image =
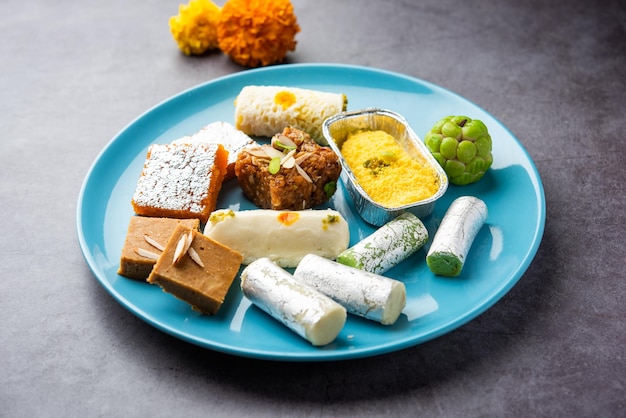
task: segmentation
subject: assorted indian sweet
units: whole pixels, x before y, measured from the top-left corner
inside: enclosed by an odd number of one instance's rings
[[[163,290],[188,303],[196,310],[202,313],[211,315],[216,314],[222,305],[226,295],[241,266],[242,256],[237,252],[211,239],[194,229],[179,223],[165,246],[147,281],[160,286]]]
[[[282,267],[296,267],[303,257],[308,254],[313,254],[333,260],[348,247],[350,236],[348,223],[339,212],[329,209],[321,210],[289,211],[263,210],[249,210],[245,211],[219,210],[212,213],[204,229],[204,234],[213,239],[243,254],[243,264],[249,264],[260,258],[268,258]]]
[[[235,127],[248,135],[257,136],[271,137],[289,127],[295,128],[307,132],[318,144],[327,145],[322,132],[322,124],[325,119],[346,110],[347,106],[347,98],[346,94],[282,86],[268,86],[250,85],[242,88],[235,101]]]
[[[189,228],[199,230],[200,224],[198,219],[181,219],[137,216],[132,216],[130,219],[124,244],[120,260],[120,265],[118,270],[118,274],[130,278],[140,280],[146,280],[150,274],[154,265],[160,256],[171,235],[179,224],[184,225]]]
[[[240,288],[245,298],[315,346],[327,345],[336,339],[346,323],[347,312],[388,326],[395,323],[405,308],[407,297],[405,283],[383,275],[424,247],[430,236],[420,217],[405,211],[350,246],[350,227],[339,210],[318,208],[335,193],[343,165],[332,149],[321,145],[306,131],[284,123],[290,116],[309,123],[308,132],[317,132],[327,110],[319,110],[334,100],[334,106],[345,107],[345,97],[290,88],[259,89],[253,86],[237,97],[236,127],[226,122],[213,122],[194,134],[177,139],[171,143],[150,145],[131,201],[135,214],[130,219],[117,274],[156,285],[205,315],[217,314],[242,266]],[[426,199],[439,191],[439,176],[433,167],[408,152],[387,131],[366,129],[350,133],[341,146],[341,153],[363,190],[376,202],[391,209]],[[434,276],[459,276],[476,235],[487,220],[487,205],[474,196],[464,196],[452,202],[435,234],[425,260]],[[464,171],[455,178],[458,185],[478,180],[491,163],[491,140],[482,122],[450,117],[435,127],[425,139],[431,148],[441,134],[439,163],[451,141],[447,138],[456,138],[455,156],[442,163],[449,176],[456,173],[456,162],[464,162]],[[243,194],[260,209],[240,211],[216,208],[223,181],[236,177]],[[267,135],[272,137],[265,143],[255,141],[248,135]],[[470,141],[476,152],[466,150]],[[303,102],[311,106],[298,108]]]
[[[352,171],[358,183],[371,199],[383,206],[393,208],[410,204],[432,197],[439,189],[439,178],[433,167],[425,162],[412,157],[399,145],[391,134],[381,130],[362,130],[350,134],[341,146],[341,152],[346,162]]]
[[[492,148],[492,139],[485,124],[481,121],[464,116],[448,116],[438,121],[425,136],[424,141],[426,145],[445,171],[448,176],[450,183],[457,185],[465,185],[474,183],[481,179],[493,163]]]
[[[239,154],[244,148],[256,145],[255,141],[241,131],[235,128],[232,124],[222,121],[217,121],[209,124],[204,127],[195,134],[176,139],[171,143],[181,143],[196,144],[200,143],[211,144],[221,144],[228,152],[228,163],[224,181],[235,178],[235,163]]]
[[[259,208],[277,210],[300,210],[312,208],[328,201],[335,191],[342,168],[338,157],[330,148],[320,146],[305,132],[288,126],[280,133],[273,136],[271,143],[243,149],[239,154],[235,166],[235,173],[243,193]]]
[[[143,168],[135,189],[131,202],[136,214],[157,217],[188,218],[197,218],[203,223],[207,221],[211,212],[215,210],[217,197],[222,185],[227,169],[228,151],[220,144],[183,144],[153,144],[149,148]]]

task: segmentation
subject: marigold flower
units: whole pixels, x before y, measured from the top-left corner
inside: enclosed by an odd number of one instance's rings
[[[209,50],[218,48],[217,31],[217,25],[220,15],[221,8],[215,4],[210,0],[191,0],[188,5],[179,5],[179,15],[170,17],[169,22],[170,29],[174,38],[182,52],[187,55],[199,55]]]
[[[265,66],[283,61],[287,52],[295,50],[296,45],[295,36],[300,30],[290,0],[228,0],[223,7],[217,27],[218,39],[220,49],[241,66],[252,67]]]

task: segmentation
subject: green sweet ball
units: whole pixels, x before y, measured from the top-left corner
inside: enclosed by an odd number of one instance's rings
[[[457,185],[464,185],[473,183],[481,179],[493,163],[492,148],[492,139],[485,124],[481,121],[462,115],[453,115],[442,118],[434,124],[425,136],[424,143],[445,171],[451,183]]]

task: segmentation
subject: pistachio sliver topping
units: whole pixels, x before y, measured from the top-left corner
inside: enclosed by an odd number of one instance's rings
[[[271,174],[275,174],[279,172],[281,159],[280,157],[273,157],[270,162],[268,168],[269,173]]]

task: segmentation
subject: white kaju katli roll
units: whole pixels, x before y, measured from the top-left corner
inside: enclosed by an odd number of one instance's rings
[[[326,92],[292,87],[251,85],[243,88],[235,100],[235,127],[249,135],[270,137],[281,132],[287,127],[293,127],[306,132],[317,142],[323,145],[327,144],[322,132],[322,124],[325,119],[347,109],[347,99],[346,94]]]
[[[427,264],[431,271],[437,275],[452,277],[458,276],[462,271],[465,261],[476,235],[486,221],[488,214],[487,206],[481,199],[471,196],[463,196],[454,200],[446,212],[439,227],[436,232],[426,258]]]
[[[339,263],[378,274],[382,274],[404,260],[417,251],[428,241],[429,235],[427,230],[421,220],[412,213],[406,212],[379,228],[370,235],[344,251],[336,258]]]
[[[396,322],[406,304],[406,289],[402,282],[348,266],[311,254],[304,257],[296,269],[293,276],[297,280],[313,287],[345,307],[348,312],[372,320],[379,322],[384,325],[390,325]]]
[[[329,209],[294,211],[283,211],[259,209],[242,211],[218,210],[211,214],[204,230],[204,234],[243,255],[243,264],[248,264],[260,258],[267,257],[282,267],[295,267],[306,254],[313,253],[326,258],[334,258],[348,247],[350,238],[349,225],[339,212]]]
[[[325,345],[335,340],[345,323],[347,315],[346,309],[336,302],[313,288],[294,279],[291,274],[277,265],[267,258],[262,258],[245,267],[241,275],[241,289],[244,296],[261,309],[315,346]]]

